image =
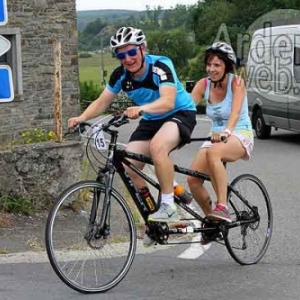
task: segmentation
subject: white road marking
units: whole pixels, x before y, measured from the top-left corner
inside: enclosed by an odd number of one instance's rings
[[[200,239],[201,235],[200,234],[198,235],[192,239],[192,242],[197,242],[193,244],[178,256],[178,258],[187,259],[195,259],[201,256],[211,247],[211,243],[210,243],[206,245],[201,245],[200,243]]]
[[[201,238],[201,234],[197,234],[192,240],[193,243],[191,244],[189,248],[188,248],[178,256],[178,258],[189,259],[195,259],[201,256],[211,247],[211,243],[210,243],[206,245],[201,245],[200,242]],[[193,220],[192,222],[195,228],[199,228],[201,226],[201,222],[197,220]],[[194,205],[192,202],[189,206],[194,210],[199,213],[199,208],[194,206]],[[188,214],[186,213],[187,216],[185,217],[188,217]]]

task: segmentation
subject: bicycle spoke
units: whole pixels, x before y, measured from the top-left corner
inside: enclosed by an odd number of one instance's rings
[[[248,201],[248,205],[241,200],[234,192],[230,192],[228,196],[230,213],[233,222],[243,222],[242,225],[236,227],[230,228],[228,235],[225,240],[225,243],[231,256],[240,264],[251,264],[256,263],[261,260],[267,250],[270,241],[272,230],[272,222],[273,220],[271,204],[267,191],[260,180],[254,176],[249,174],[239,175],[233,182],[232,185],[237,192],[245,199]],[[249,209],[249,204],[253,208]]]
[[[125,276],[131,265],[135,253],[136,245],[136,235],[134,223],[128,207],[124,205],[123,200],[118,198],[120,196],[113,193],[111,198],[109,211],[110,215],[110,222],[107,236],[103,235],[97,226],[97,221],[100,221],[104,200],[104,187],[100,184],[96,182],[79,183],[72,188],[59,199],[49,218],[47,226],[47,250],[52,266],[64,282],[76,290],[89,293],[106,291],[116,285]],[[89,220],[92,203],[95,195],[100,195],[96,221],[94,227],[89,224]],[[94,187],[102,189],[100,193],[94,193]]]

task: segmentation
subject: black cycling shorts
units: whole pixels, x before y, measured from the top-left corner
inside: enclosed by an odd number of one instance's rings
[[[141,119],[138,126],[131,136],[128,142],[136,141],[140,141],[151,140],[154,136],[157,133],[164,123],[169,122],[175,122],[178,126],[180,134],[181,140],[178,146],[181,147],[186,144],[189,140],[193,130],[196,124],[196,111],[179,111],[166,118],[158,120],[147,120]]]

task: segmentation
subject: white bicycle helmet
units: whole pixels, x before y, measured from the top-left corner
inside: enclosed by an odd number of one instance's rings
[[[216,42],[206,49],[206,53],[221,53],[227,56],[228,60],[229,59],[235,66],[237,62],[237,59],[234,51],[232,47],[228,44],[224,42]]]
[[[111,50],[115,53],[116,49],[123,46],[130,45],[130,44],[137,45],[146,44],[146,37],[141,29],[137,29],[132,27],[121,27],[115,34],[115,35],[111,37],[110,42],[110,46]]]

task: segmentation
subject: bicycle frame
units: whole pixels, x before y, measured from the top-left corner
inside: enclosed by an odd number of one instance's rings
[[[125,165],[136,173],[160,192],[160,184],[146,174],[141,170],[134,166],[130,160],[134,160],[145,163],[145,164],[154,165],[153,161],[150,157],[124,150],[118,149],[116,143],[118,135],[118,131],[108,129],[110,130],[106,130],[111,136],[111,138],[108,149],[108,158],[107,156],[105,167],[99,170],[97,181],[103,181],[106,175],[105,183],[106,187],[106,199],[105,203],[108,203],[110,197],[109,196],[112,188],[115,172],[119,174],[122,180],[146,224],[148,216],[152,212],[148,209],[146,204],[136,189],[133,182],[126,171],[124,165]],[[249,224],[255,221],[256,219],[241,220],[241,221],[229,223],[224,222],[220,222],[219,227],[214,226],[205,218],[201,216],[191,208],[184,203],[175,195],[175,202],[188,213],[196,219],[210,226],[211,227],[194,228],[193,232],[198,232],[209,231],[218,229],[226,233],[231,228]],[[203,173],[183,167],[174,164],[174,171],[181,174],[194,177],[208,181],[211,181],[209,176]],[[228,195],[232,192],[253,212],[253,216],[256,217],[257,213],[256,209],[250,205],[246,199],[232,186],[228,183]],[[105,223],[109,205],[104,205],[101,220],[100,229]],[[176,230],[168,232],[171,234],[178,234],[183,232]],[[197,139],[192,139],[191,142],[195,141],[208,140],[205,138],[201,138]],[[234,204],[230,202],[233,208],[236,212],[238,211],[234,206]],[[156,208],[159,203],[156,203]]]
[[[151,186],[158,191],[158,200],[160,197],[161,190],[157,179],[134,166],[136,161],[150,165],[155,165],[150,157],[125,150],[117,146],[118,130],[110,130],[111,126],[118,127],[128,122],[124,114],[115,116],[107,122],[99,126],[81,122],[76,132],[82,133],[86,131],[85,125],[93,129],[93,133],[84,135],[88,138],[86,149],[87,158],[98,175],[96,180],[87,180],[76,182],[61,193],[48,215],[45,233],[46,250],[52,267],[61,280],[74,290],[84,293],[105,292],[118,284],[129,271],[136,253],[138,234],[132,208],[114,185],[114,177],[117,172],[131,196],[145,223],[145,237],[151,239],[151,243],[166,244],[186,244],[199,243],[203,246],[213,242],[225,245],[232,258],[241,265],[250,265],[259,262],[266,253],[271,239],[273,223],[272,205],[267,191],[260,179],[251,174],[242,174],[235,178],[227,187],[227,197],[230,215],[232,222],[210,220],[206,217],[202,217],[191,205],[187,205],[175,195],[175,203],[191,216],[170,224],[163,222],[151,222],[147,220],[149,215],[160,205],[148,197],[144,200],[134,185],[133,181],[129,176],[132,172],[138,174]],[[174,172],[208,181],[211,181],[208,175],[174,164]],[[108,149],[105,147],[106,141],[101,131],[111,134]],[[105,150],[104,161],[95,155],[93,148],[99,154],[101,150]],[[184,239],[169,239],[170,234],[186,235]],[[208,138],[191,139],[191,141],[204,141]],[[95,148],[88,147],[91,141]],[[236,227],[229,234],[229,229]]]

